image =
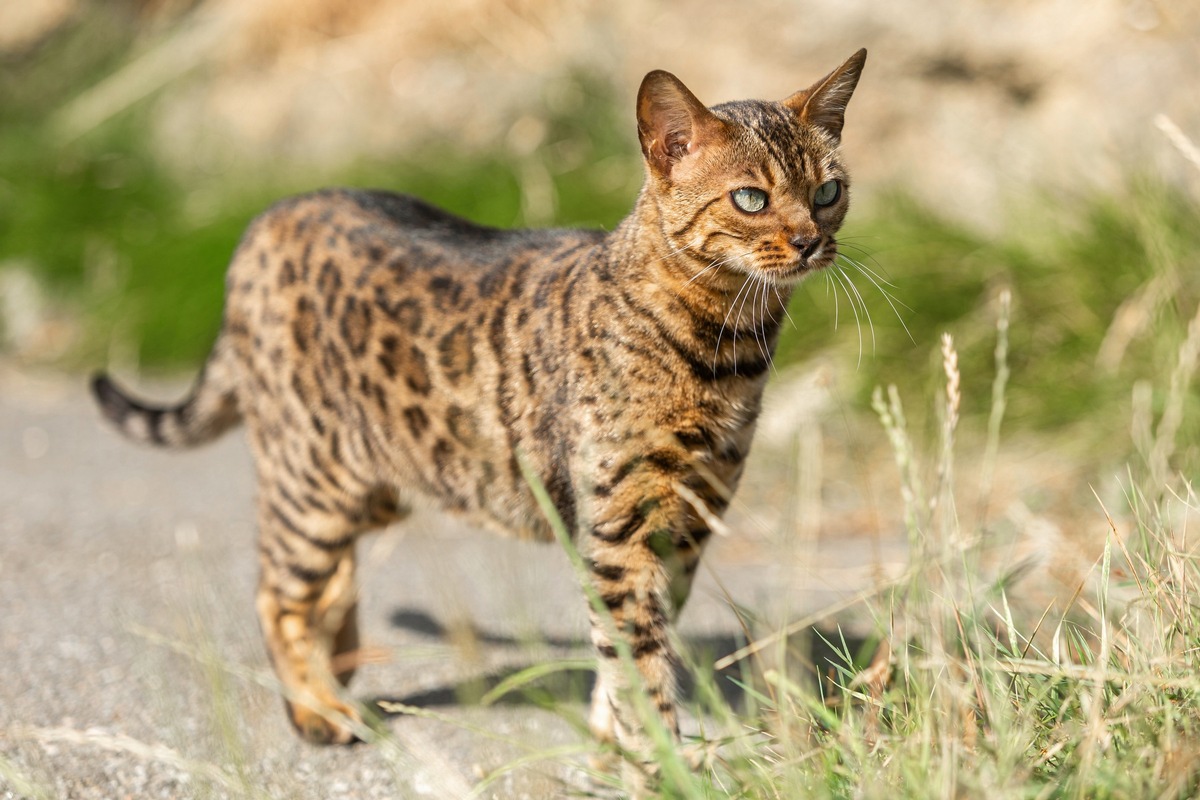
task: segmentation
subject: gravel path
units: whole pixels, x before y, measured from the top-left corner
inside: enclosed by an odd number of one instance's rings
[[[430,512],[361,543],[364,641],[380,650],[381,662],[361,668],[352,687],[357,698],[393,700],[421,708],[420,713],[388,718],[392,744],[329,749],[304,745],[292,734],[273,690],[252,607],[255,571],[251,466],[240,434],[186,455],[136,448],[101,426],[78,377],[33,376],[0,368],[0,797],[140,798],[175,797],[388,798],[465,796],[483,779],[535,750],[566,749],[569,754],[504,771],[478,794],[486,798],[544,798],[568,795],[591,787],[584,769],[586,740],[572,721],[583,714],[591,675],[585,670],[564,671],[546,685],[559,704],[554,712],[527,701],[480,706],[478,696],[504,675],[532,665],[589,658],[585,608],[565,556],[557,547],[500,540]],[[732,530],[759,529],[757,536],[717,539],[680,626],[691,644],[719,655],[734,647],[739,626],[716,581],[740,603],[784,616],[821,607],[864,585],[881,547],[852,542],[807,553],[823,570],[797,567],[796,553],[760,531],[779,523],[770,516],[733,513]],[[769,459],[758,458],[745,498],[772,481]],[[884,547],[883,555],[895,562],[900,551]],[[178,385],[157,394],[171,398]]]

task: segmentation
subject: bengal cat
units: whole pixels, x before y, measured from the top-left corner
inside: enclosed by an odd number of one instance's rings
[[[93,391],[104,415],[131,439],[167,447],[194,447],[245,421],[257,471],[260,567],[257,609],[273,666],[286,691],[289,717],[306,740],[348,744],[361,713],[337,686],[349,680],[357,644],[354,543],[358,535],[404,517],[409,499],[421,496],[524,537],[552,539],[520,462],[543,484],[584,557],[608,616],[592,611],[592,639],[600,657],[589,722],[596,736],[649,758],[650,740],[634,708],[633,693],[642,693],[668,730],[677,732],[675,659],[666,628],[684,603],[714,518],[725,511],[742,472],[786,306],[796,282],[833,262],[849,198],[849,178],[838,151],[845,110],[866,59],[863,49],[823,79],[780,102],[742,101],[705,108],[679,80],[662,70],[647,74],[637,97],[637,123],[647,178],[631,214],[610,233],[586,230],[499,230],[472,224],[413,198],[379,191],[327,190],[282,201],[252,222],[230,263],[222,329],[192,395],[174,407],[154,407],[131,398],[101,374]],[[612,631],[623,641],[641,679],[624,666]]]

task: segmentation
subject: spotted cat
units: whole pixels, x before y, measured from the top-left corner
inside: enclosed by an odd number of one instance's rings
[[[832,263],[849,199],[849,178],[838,151],[845,110],[865,62],[865,49],[808,88],[780,102],[742,101],[705,108],[675,76],[658,70],[645,76],[637,98],[637,127],[645,164],[645,183],[631,214],[610,233],[587,230],[500,230],[479,226],[410,197],[380,191],[328,190],[281,201],[251,223],[229,266],[223,326],[192,395],[175,407],[154,407],[132,398],[101,374],[93,390],[104,415],[131,439],[167,447],[195,447],[244,421],[257,469],[260,578],[256,606],[273,666],[287,692],[289,717],[306,740],[350,743],[360,712],[338,687],[349,680],[357,646],[354,540],[403,517],[417,495],[522,537],[552,539],[522,467],[543,484],[589,566],[592,584],[609,614],[592,613],[592,638],[600,658],[589,723],[596,735],[645,756],[650,744],[631,698],[643,692],[667,729],[677,732],[675,659],[666,629],[685,601],[713,520],[724,512],[743,469],[786,304],[798,280]],[[632,657],[640,682],[620,662],[621,640]]]

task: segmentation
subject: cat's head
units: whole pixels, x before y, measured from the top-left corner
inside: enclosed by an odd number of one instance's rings
[[[645,198],[657,206],[664,235],[672,252],[689,254],[712,276],[746,274],[787,286],[809,273],[832,263],[838,251],[835,236],[848,209],[849,179],[838,150],[846,106],[855,88],[866,58],[865,48],[808,88],[778,102],[738,101],[707,108],[673,75],[659,70],[646,75],[638,95],[638,129],[648,174]]]

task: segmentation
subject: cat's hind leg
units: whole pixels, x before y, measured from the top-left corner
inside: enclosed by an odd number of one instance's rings
[[[260,488],[260,577],[256,605],[271,662],[283,688],[290,720],[303,737],[315,743],[344,744],[356,740],[353,728],[361,719],[359,708],[341,698],[338,684],[347,684],[357,662],[358,637],[354,542],[360,533],[399,517],[392,495],[379,498],[373,494],[361,503],[340,503],[340,510],[330,510],[332,503],[322,499],[298,500],[281,485],[268,485]]]

